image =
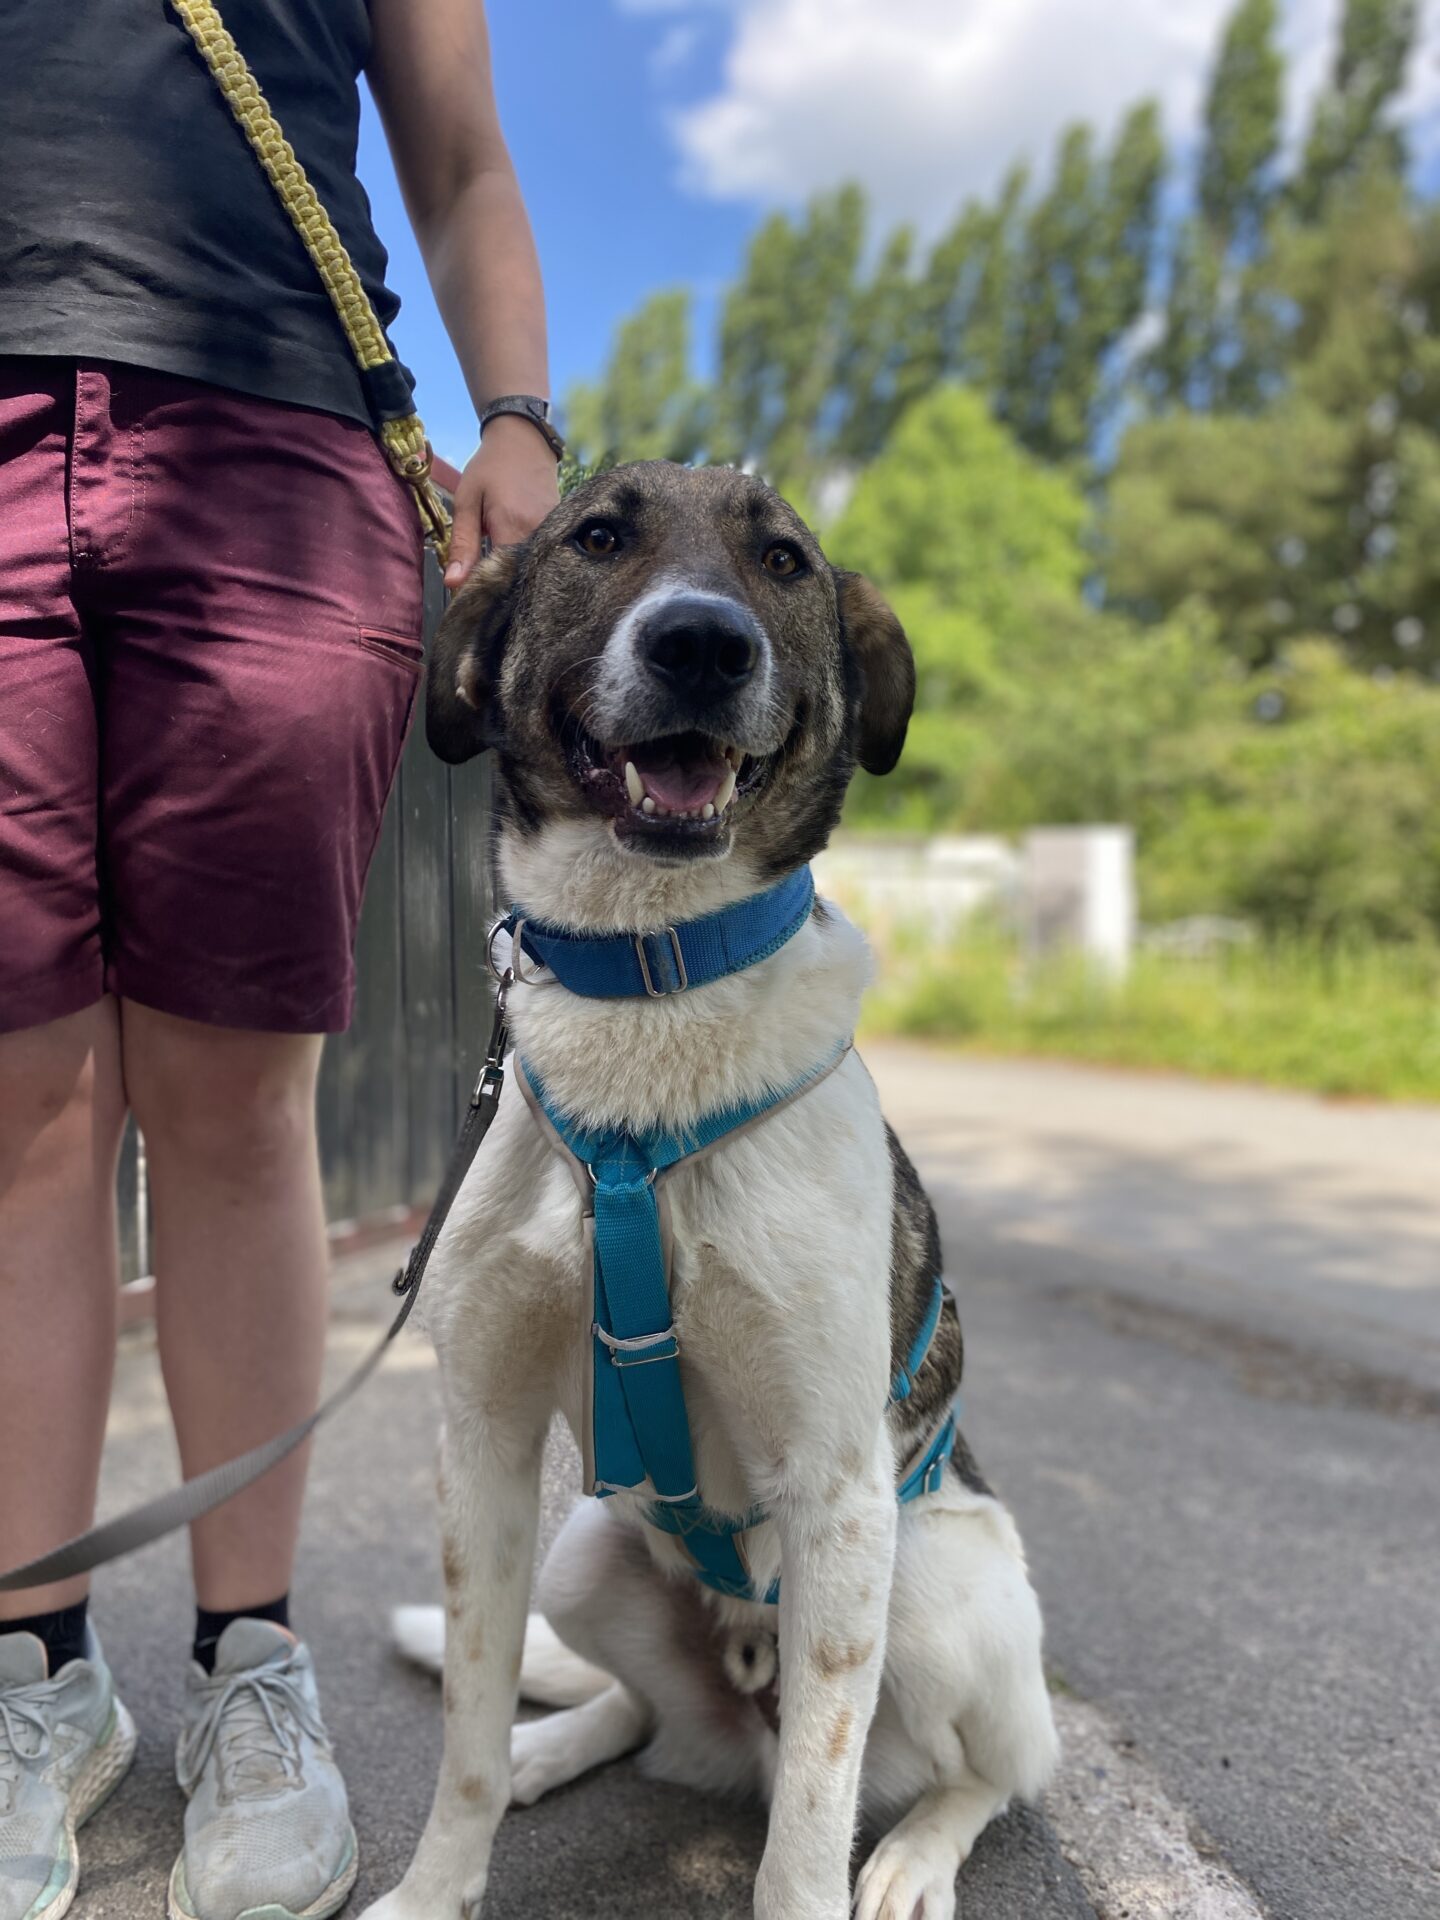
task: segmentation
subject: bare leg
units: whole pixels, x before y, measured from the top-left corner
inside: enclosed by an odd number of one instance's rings
[[[124,1114],[115,1004],[109,1000],[47,1025],[0,1036],[0,1388],[0,1459],[5,1463],[0,1518],[0,1568],[34,1557],[86,1528],[92,1522],[114,1358],[118,1285],[114,1185]],[[88,1583],[83,1577],[49,1587],[0,1595],[0,1621],[69,1605],[83,1597]]]
[[[324,1344],[328,1263],[315,1131],[314,1093],[321,1048],[319,1036],[275,1035],[218,1028],[169,1016],[126,1001],[121,1014],[126,1090],[146,1140],[155,1227],[157,1325],[162,1366],[186,1477],[199,1473],[287,1428],[313,1410],[318,1398]],[[196,1597],[207,1609],[236,1610],[276,1598],[289,1589],[309,1451],[302,1449],[247,1491],[191,1528]]]

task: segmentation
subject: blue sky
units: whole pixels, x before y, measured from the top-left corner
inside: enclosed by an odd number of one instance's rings
[[[1044,158],[1066,121],[1082,117],[1108,135],[1125,109],[1146,94],[1159,98],[1172,149],[1192,144],[1209,65],[1232,0],[749,0],[488,0],[501,113],[535,228],[547,285],[554,393],[599,370],[616,323],[652,290],[684,283],[695,289],[703,354],[717,294],[734,272],[759,213],[854,177],[863,181],[883,222],[905,218],[934,233],[968,193],[988,193],[1014,158]],[[360,162],[403,305],[395,345],[420,378],[420,406],[438,450],[462,459],[474,442],[473,415],[411,240],[378,125],[367,107]],[[1342,0],[1282,0],[1282,35],[1290,77],[1287,124],[1297,140],[1331,53]],[[1426,180],[1440,177],[1440,4],[1429,6],[1406,109]]]

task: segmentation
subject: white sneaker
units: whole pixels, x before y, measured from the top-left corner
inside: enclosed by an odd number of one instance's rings
[[[135,1725],[117,1696],[94,1629],[88,1628],[86,1657],[69,1661],[56,1675],[50,1677],[45,1643],[29,1632],[0,1633],[0,1920],[59,1920],[74,1901],[79,1875],[77,1831],[111,1793],[130,1765],[136,1745]]]
[[[269,1622],[239,1618],[219,1638],[213,1677],[193,1662],[187,1677],[183,1726],[177,1748],[177,1778],[188,1798],[183,1847],[169,1884],[169,1920],[323,1920],[345,1904],[358,1869],[357,1842],[349,1819],[346,1792],[322,1723],[310,1652],[287,1631]]]

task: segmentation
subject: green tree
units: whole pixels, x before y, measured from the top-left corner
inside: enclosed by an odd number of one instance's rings
[[[825,545],[834,562],[863,571],[887,592],[909,635],[917,659],[917,713],[902,768],[883,782],[862,781],[854,803],[857,816],[922,825],[954,820],[962,808],[974,710],[1006,678],[1019,670],[1038,637],[1062,620],[1073,626],[1091,616],[1080,595],[1087,567],[1085,497],[1069,478],[1027,453],[992,415],[981,396],[961,387],[941,387],[908,410],[882,455],[866,469]]]
[[[1283,62],[1275,44],[1276,0],[1242,0],[1228,21],[1208,90],[1194,212],[1174,238],[1164,334],[1146,364],[1145,381],[1152,398],[1163,404],[1216,408],[1255,404],[1264,390],[1268,363],[1258,351],[1256,306],[1265,297],[1257,266],[1264,254],[1267,223],[1276,193],[1283,90]]]
[[[713,451],[721,457],[754,462],[777,481],[804,481],[816,469],[827,405],[850,334],[857,270],[864,237],[864,199],[853,184],[813,200],[799,225],[780,212],[765,221],[752,241],[740,279],[726,297],[721,321]]]
[[[904,225],[893,232],[880,255],[870,279],[854,293],[845,339],[835,365],[835,383],[841,412],[832,443],[834,453],[844,462],[863,462],[879,452],[909,396],[905,376],[912,359],[911,345],[916,313],[916,292],[911,273],[915,234]]]
[[[962,380],[986,394],[997,393],[1003,376],[1007,332],[1014,309],[1013,281],[1018,258],[1021,218],[1028,182],[1027,169],[1018,166],[1009,172],[992,207],[972,199],[933,247],[915,292],[907,361],[901,375],[902,408],[946,380]]]
[[[1290,224],[1276,241],[1272,279],[1291,316],[1292,377],[1283,394],[1253,416],[1174,413],[1133,428],[1122,445],[1105,512],[1107,586],[1112,600],[1150,619],[1161,618],[1194,594],[1218,610],[1229,647],[1253,666],[1275,660],[1296,636],[1328,632],[1359,665],[1391,668],[1440,667],[1440,555],[1432,534],[1440,484],[1440,222],[1434,207],[1416,210],[1389,168],[1377,161],[1354,180],[1336,185],[1318,224]]]
[[[1106,160],[1098,162],[1090,129],[1076,125],[1062,135],[1053,182],[1026,220],[1022,253],[1015,275],[999,411],[1026,445],[1049,458],[1068,459],[1086,454],[1093,440],[1110,357],[1143,310],[1155,235],[1156,207],[1165,158],[1156,108],[1147,102],[1128,115]]]
[[[656,293],[621,324],[600,384],[572,387],[566,402],[566,431],[579,460],[587,463],[606,458],[692,460],[701,448],[705,433],[704,393],[691,373],[690,296],[685,290]]]
[[[1418,9],[1415,0],[1346,0],[1334,67],[1328,83],[1316,105],[1302,162],[1291,196],[1302,218],[1313,219],[1320,213],[1333,186],[1354,176],[1376,160],[1397,176],[1405,170],[1404,136],[1391,118],[1391,110],[1404,82],[1416,35]]]

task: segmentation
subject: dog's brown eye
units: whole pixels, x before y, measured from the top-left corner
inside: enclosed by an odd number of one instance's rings
[[[795,548],[785,543],[777,543],[766,551],[763,561],[766,570],[775,577],[788,577],[800,572],[802,565],[801,557]]]
[[[617,551],[620,544],[619,537],[614,528],[603,522],[593,522],[583,527],[577,537],[577,543],[583,552],[597,556],[604,556]]]

